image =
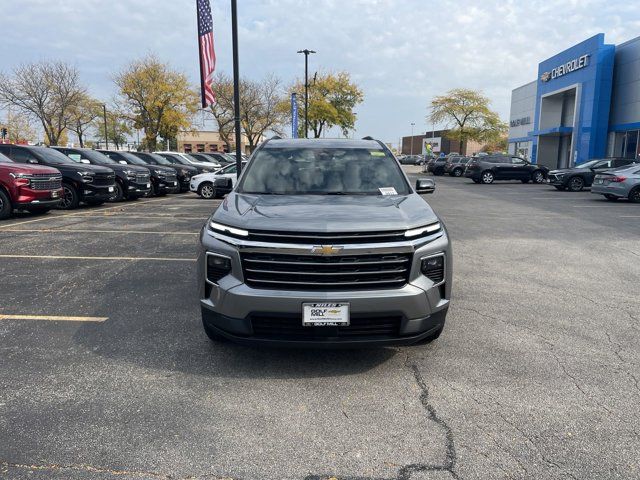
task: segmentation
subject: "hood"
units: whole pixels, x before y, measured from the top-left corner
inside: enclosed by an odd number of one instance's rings
[[[41,165],[33,165],[17,163],[0,163],[0,171],[19,173],[32,174],[50,174],[55,175],[61,172],[55,168]]]
[[[420,195],[414,194],[403,196],[384,196],[380,195],[354,196],[319,195],[251,195],[232,192],[219,207],[212,217],[216,222],[245,229],[294,231],[299,232],[343,232],[404,230],[421,226],[438,221],[438,217]]]
[[[73,162],[54,166],[54,167],[62,172],[66,172],[71,171],[73,172],[84,171],[92,172],[96,174],[109,174],[114,173],[113,169],[107,167],[89,164],[77,163]]]
[[[120,172],[127,170],[135,172],[139,174],[149,174],[149,169],[141,166],[126,164],[128,165],[118,164],[111,164],[107,167],[115,171]]]
[[[195,166],[189,165],[183,165],[185,164],[177,165],[176,163],[175,167],[178,169],[182,169],[192,173],[193,174],[197,173],[199,170]]]
[[[167,166],[157,165],[153,165],[149,164],[146,168],[151,171],[159,171],[167,173],[176,173],[176,168],[171,167]]]

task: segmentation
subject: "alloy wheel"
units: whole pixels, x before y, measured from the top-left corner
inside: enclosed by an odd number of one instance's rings
[[[570,190],[576,192],[582,190],[584,186],[584,181],[579,177],[575,177],[570,180],[569,186]]]
[[[544,181],[544,174],[541,172],[539,171],[535,173],[534,178],[534,182],[537,183],[543,183]]]
[[[60,206],[64,209],[69,208],[69,207],[72,203],[73,199],[73,193],[67,186],[63,186],[63,196],[60,202]]]
[[[631,192],[629,196],[629,200],[634,203],[640,203],[640,188],[637,188]]]
[[[210,199],[214,197],[215,193],[213,186],[209,185],[203,185],[201,188],[201,196],[206,199]]]
[[[492,183],[494,179],[494,175],[490,172],[485,172],[482,176],[482,182],[486,184],[490,184]]]
[[[458,169],[454,170],[454,176],[456,177],[460,177],[462,174],[462,170]]]

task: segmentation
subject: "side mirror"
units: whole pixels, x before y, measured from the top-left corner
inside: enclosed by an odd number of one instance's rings
[[[436,184],[434,180],[429,178],[420,178],[416,180],[416,185],[415,189],[417,193],[422,194],[433,194],[436,188]]]
[[[80,159],[80,163],[85,164],[90,164],[90,161],[86,159]]]
[[[219,188],[223,190],[227,190],[231,191],[233,187],[231,178],[221,177],[223,178],[216,178],[214,181],[214,186],[215,188]]]
[[[127,162],[123,160],[120,160],[118,163],[125,165],[127,165]]]

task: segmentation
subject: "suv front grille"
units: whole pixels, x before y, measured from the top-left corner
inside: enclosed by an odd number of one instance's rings
[[[351,315],[349,326],[333,327],[307,327],[302,325],[302,319],[300,315],[283,314],[251,314],[251,321],[255,337],[269,339],[296,340],[320,340],[328,338],[371,337],[385,338],[398,337],[402,320],[401,316],[386,315],[368,316]]]
[[[166,173],[166,178],[164,179],[168,182],[173,182],[177,181],[177,174],[175,173]]]
[[[150,175],[148,174],[137,174],[135,178],[135,183],[140,184],[145,184],[149,183],[150,179]]]
[[[276,243],[310,244],[315,245],[328,243],[341,245],[350,244],[371,243],[394,242],[406,241],[405,231],[352,232],[346,233],[320,233],[314,232],[310,233],[298,232],[283,232],[251,230],[248,238],[253,241]]]
[[[93,179],[92,185],[97,186],[110,186],[114,185],[115,179],[115,174],[111,174],[103,175],[105,174],[101,175],[95,175]]]
[[[62,188],[61,177],[57,176],[47,175],[46,178],[34,178],[37,176],[33,175],[30,181],[30,187],[34,190],[58,190]]]
[[[313,255],[298,255],[263,253],[246,253],[241,253],[244,278],[247,285],[256,288],[282,290],[328,290],[381,289],[400,288],[407,284],[411,266],[412,254],[383,254],[323,256]]]

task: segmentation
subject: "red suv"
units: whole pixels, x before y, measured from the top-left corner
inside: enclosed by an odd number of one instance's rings
[[[58,205],[63,194],[62,185],[62,176],[59,171],[53,168],[39,165],[28,165],[16,163],[0,153],[0,219],[7,219],[11,214],[13,209],[23,209],[33,213],[43,213]]]

